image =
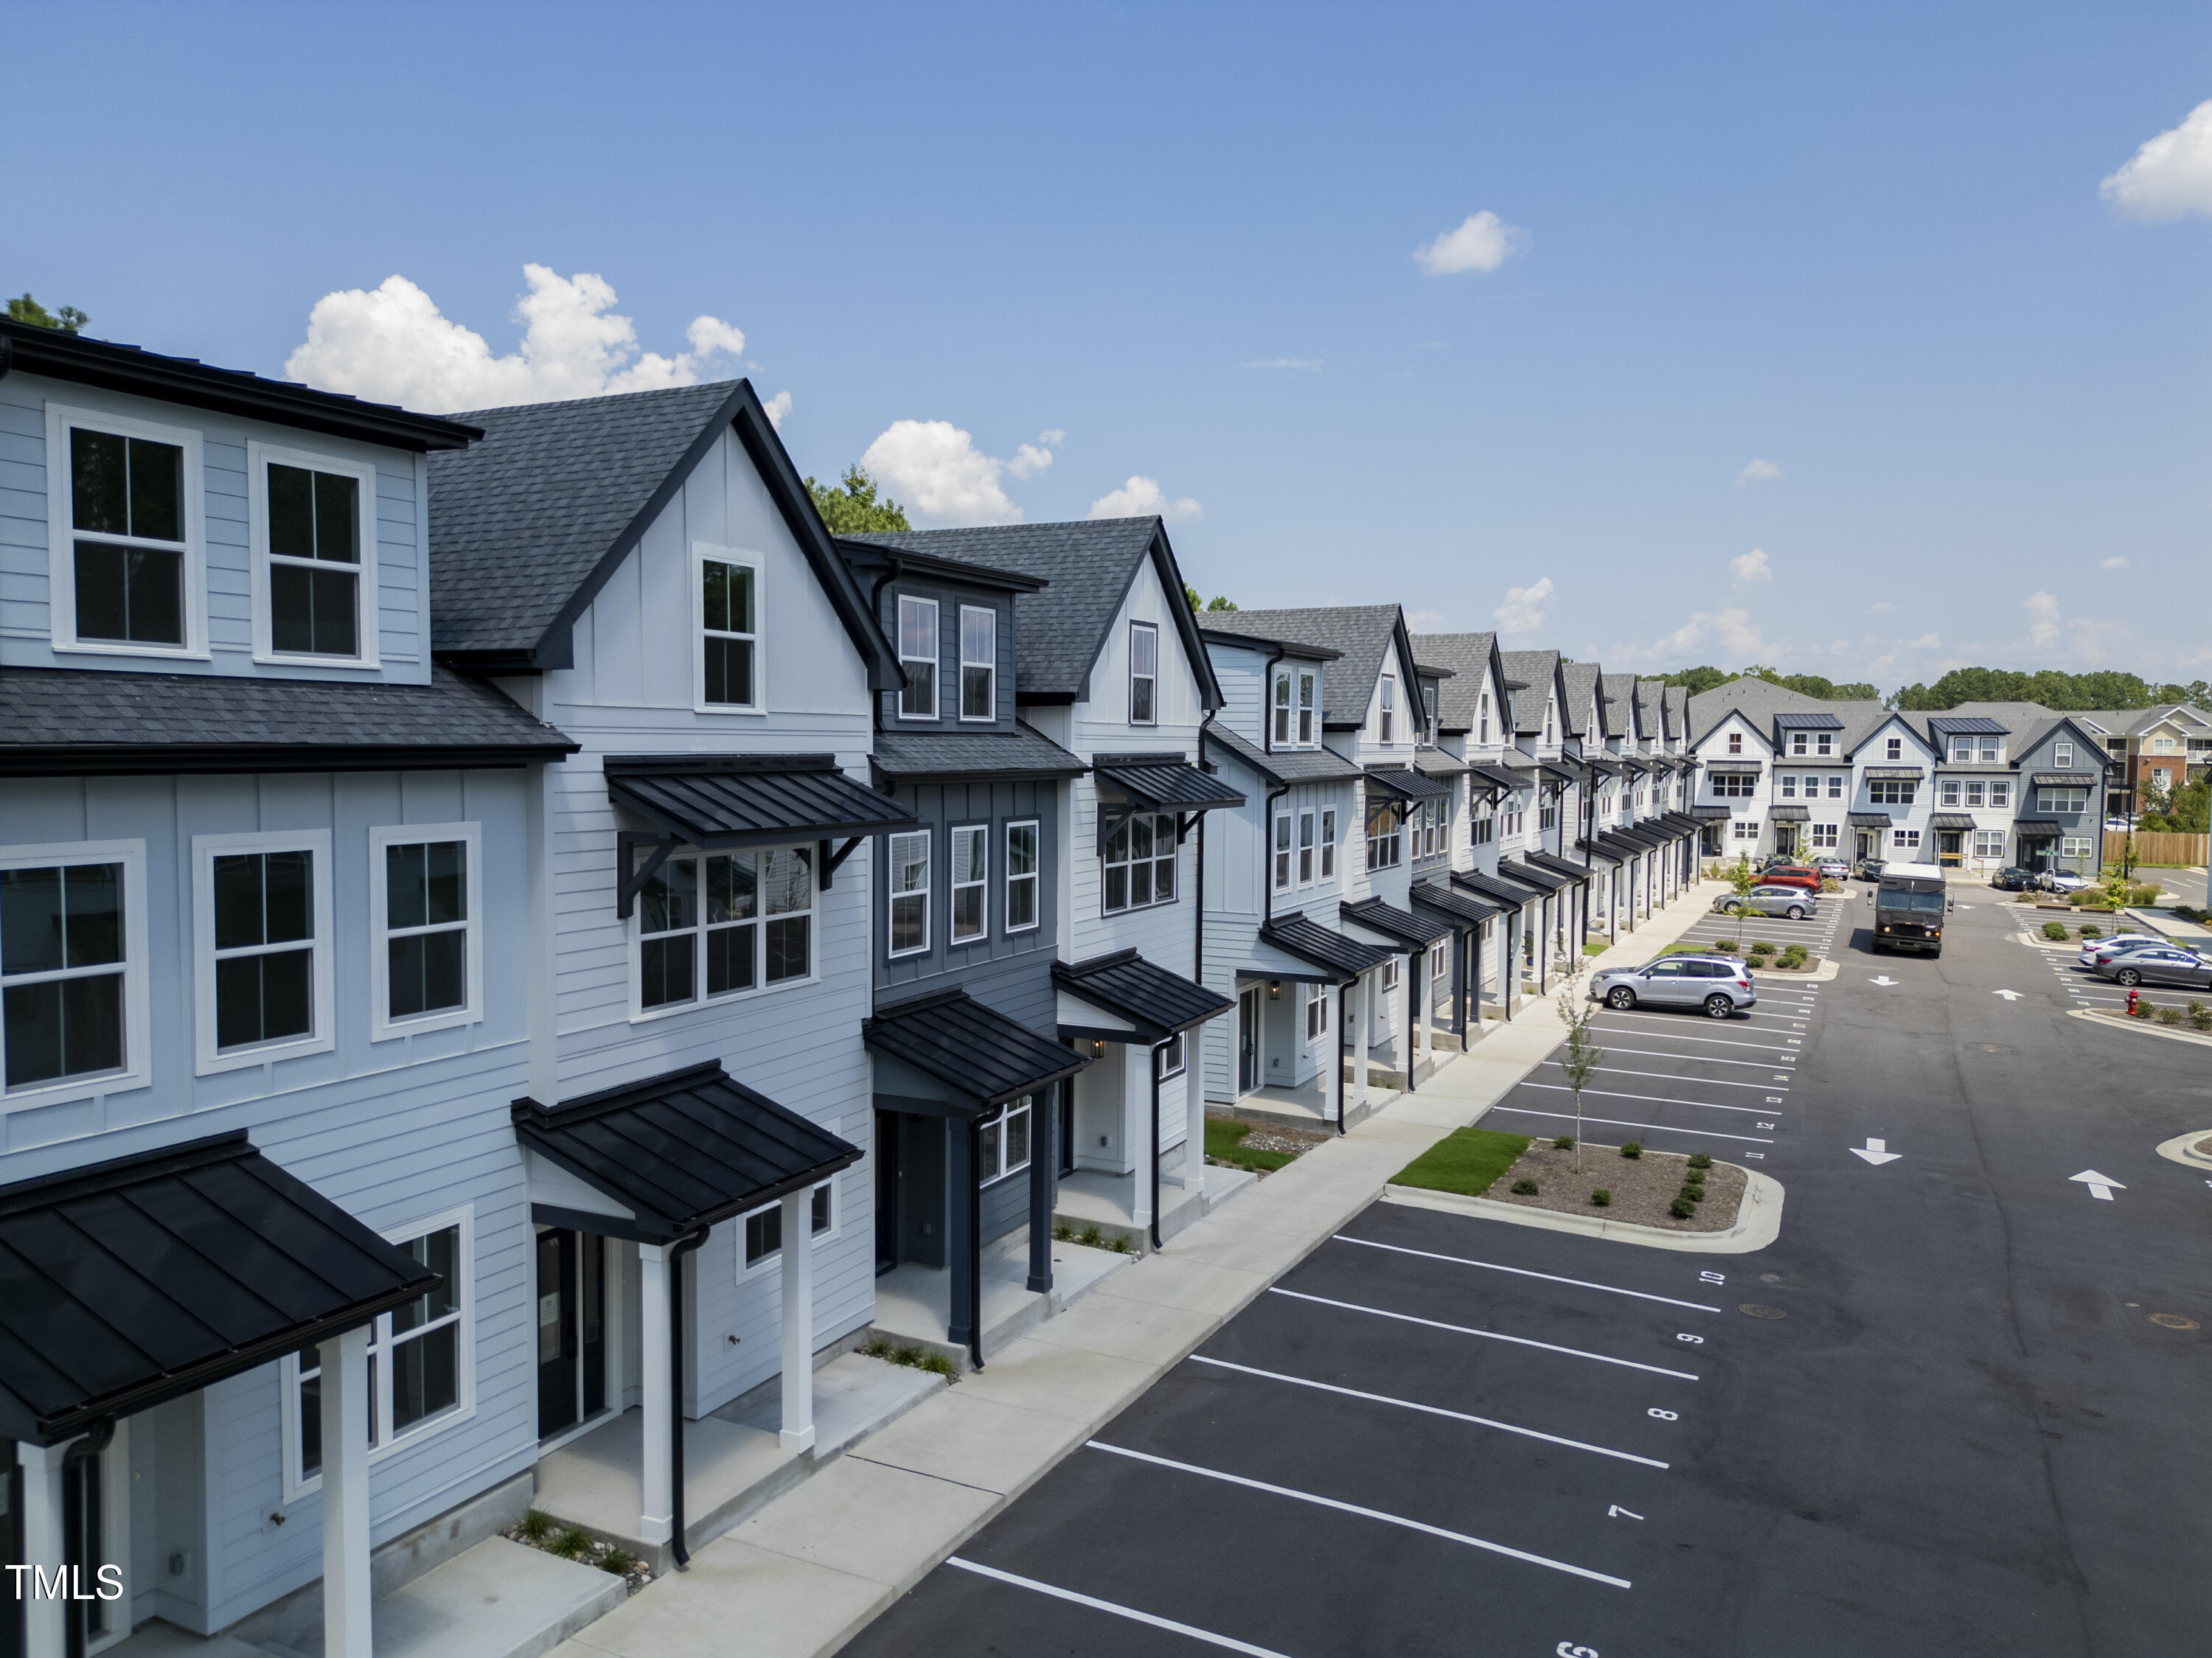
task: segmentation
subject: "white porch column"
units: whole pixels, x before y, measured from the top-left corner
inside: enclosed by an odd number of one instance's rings
[[[1195,1195],[1205,1191],[1205,1104],[1203,1069],[1198,1063],[1189,1064],[1186,1075],[1186,1133],[1184,1144],[1184,1181],[1186,1192]],[[1213,1027],[1210,1024],[1192,1035],[1199,1037]]]
[[[785,1195],[781,1203],[781,1445],[787,1452],[811,1451],[815,1443],[812,1387],[812,1265],[811,1188]]]
[[[1412,1080],[1424,1042],[1431,1053],[1435,1047],[1430,955],[1425,950],[1418,959],[1409,957],[1409,967],[1415,974],[1414,1002],[1407,1044],[1408,1082]]]
[[[368,1456],[369,1435],[368,1354],[370,1329],[364,1325],[319,1344],[322,1468],[321,1513],[324,1614],[324,1651],[327,1658],[369,1658],[373,1649]]]
[[[1154,1219],[1152,1180],[1154,1157],[1152,1094],[1155,1060],[1153,1050],[1139,1042],[1121,1044],[1124,1060],[1123,1098],[1133,1174],[1131,1222],[1138,1228],[1148,1227]]]
[[[1371,969],[1359,976],[1357,981],[1357,1010],[1347,1023],[1352,1044],[1354,1102],[1364,1106],[1369,1103],[1369,1041],[1370,1006],[1373,997],[1372,979],[1377,969]]]
[[[668,1246],[641,1243],[641,1433],[640,1540],[654,1546],[669,1541],[672,1533],[673,1473],[670,1455],[672,1421],[672,1339]]]
[[[10,1594],[22,1604],[27,1655],[32,1658],[63,1658],[66,1644],[67,1586],[61,1581],[64,1568],[64,1471],[67,1445],[45,1447],[18,1441],[15,1457],[23,1474],[22,1563],[33,1570],[11,1575]],[[43,1594],[35,1578],[42,1576],[56,1593]]]

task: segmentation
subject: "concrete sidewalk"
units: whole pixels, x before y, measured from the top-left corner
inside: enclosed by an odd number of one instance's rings
[[[555,1658],[718,1658],[739,1643],[750,1658],[813,1658],[836,1649],[1297,1263],[1379,1196],[1390,1175],[1454,1129],[1474,1122],[1558,1045],[1561,1029],[1549,1001],[1534,1001],[1411,1094],[1278,1172],[988,1360],[987,1368],[928,1400],[695,1554],[688,1571],[668,1574],[557,1649]],[[1641,963],[1701,919],[1721,883],[1700,883],[1590,963],[1594,968]]]

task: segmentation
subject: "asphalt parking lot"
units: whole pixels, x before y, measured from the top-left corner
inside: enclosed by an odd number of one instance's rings
[[[1789,1193],[1780,1240],[1753,1255],[1687,1254],[1378,1202],[1324,1244],[852,1643],[860,1654],[1414,1654],[1650,1655],[2191,1654],[2207,1649],[2212,1524],[2200,1495],[2212,1467],[2212,1182],[2153,1153],[2158,1141],[2212,1124],[2203,1049],[2065,1017],[2074,1000],[1993,893],[1964,888],[1941,960],[1866,955],[1863,889],[1823,909],[1842,975],[1790,999],[1764,975],[1759,1017],[1715,1023],[1692,1012],[1607,1023],[1607,1060],[1621,1129],[1673,1150],[1699,1143],[1781,1179]],[[1533,1131],[1544,1071],[1485,1122]],[[1664,1039],[1748,1032],[1768,1051],[1746,1055]],[[1763,1090],[1747,1121],[1723,1084]],[[2106,1198],[2073,1176],[2109,1176]]]

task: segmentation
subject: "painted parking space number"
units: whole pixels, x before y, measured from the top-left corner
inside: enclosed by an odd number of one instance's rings
[[[1709,1271],[1700,1272],[1698,1276],[1701,1282],[1717,1284],[1723,1284],[1727,1281],[1724,1274]]]
[[[1646,1413],[1654,1418],[1664,1421],[1674,1421],[1679,1419],[1679,1413],[1657,1407],[1650,1407]]]
[[[1676,1339],[1680,1342],[1693,1345],[1702,1345],[1705,1339],[1700,1335],[1685,1333],[1677,1334]]]
[[[1573,1643],[1570,1641],[1561,1641],[1555,1649],[1555,1658],[1601,1658],[1597,1649]]]

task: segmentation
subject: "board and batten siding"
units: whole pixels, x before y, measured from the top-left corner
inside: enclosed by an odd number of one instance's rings
[[[1054,893],[1060,853],[1055,783],[1049,781],[999,782],[981,778],[975,781],[902,785],[894,798],[915,811],[931,834],[929,949],[892,958],[889,953],[889,880],[874,884],[872,906],[875,972],[880,1000],[890,1001],[922,992],[938,981],[961,982],[978,995],[976,975],[1001,963],[1038,956],[1029,966],[1030,975],[1048,981],[1045,965],[1057,944]],[[951,879],[949,830],[981,823],[991,828],[986,888],[988,926],[984,936],[954,946],[950,940]],[[1005,930],[1006,828],[1026,819],[1038,823],[1039,859],[1036,926],[1012,934]],[[1048,1034],[1055,1028],[1047,993],[1047,1017],[1034,1027]],[[888,836],[878,835],[878,852],[888,857]]]
[[[94,663],[118,671],[258,675],[281,678],[426,683],[431,673],[426,636],[429,603],[428,565],[422,555],[428,525],[428,470],[413,453],[19,373],[0,379],[0,665],[84,668]],[[47,404],[201,434],[210,658],[55,652],[52,647],[48,488],[52,478],[67,487],[69,458],[46,456]],[[254,663],[246,445],[251,441],[373,465],[375,469],[376,587],[373,613],[380,659],[376,668],[325,667],[309,662]]]

